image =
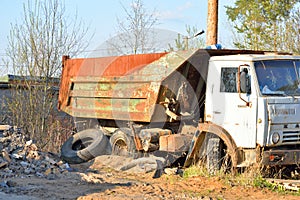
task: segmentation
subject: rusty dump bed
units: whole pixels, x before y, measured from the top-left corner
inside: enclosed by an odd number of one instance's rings
[[[59,108],[72,116],[90,118],[144,122],[158,121],[162,122],[170,119],[166,114],[165,102],[169,102],[173,99],[180,101],[183,89],[190,90],[182,87],[188,85],[193,91],[188,94],[194,93],[198,100],[186,96],[186,99],[192,99],[187,106],[180,106],[173,110],[174,113],[185,112],[189,113],[194,109],[194,104],[197,104],[204,92],[208,61],[211,55],[237,54],[237,51],[203,50],[196,50],[192,51],[188,51],[165,53],[159,53],[97,58],[73,59],[63,58],[63,69],[59,97]],[[238,53],[247,53],[239,51]]]

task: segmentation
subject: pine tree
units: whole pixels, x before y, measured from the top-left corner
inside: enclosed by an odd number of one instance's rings
[[[287,29],[290,22],[291,13],[296,9],[296,4],[300,1],[294,0],[268,0],[270,1],[262,0],[236,0],[234,7],[226,7],[226,12],[228,19],[232,22],[237,33],[239,37],[235,39],[234,44],[237,48],[243,49],[264,50],[284,51],[288,51],[291,49],[286,49],[287,45],[281,44],[287,41],[282,40],[286,34],[291,29]]]

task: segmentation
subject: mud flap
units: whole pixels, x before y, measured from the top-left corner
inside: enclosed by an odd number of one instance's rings
[[[198,152],[200,149],[204,141],[206,136],[206,132],[200,132],[198,129],[193,137],[188,153],[184,164],[184,167],[189,167],[191,165],[198,155],[196,152]]]

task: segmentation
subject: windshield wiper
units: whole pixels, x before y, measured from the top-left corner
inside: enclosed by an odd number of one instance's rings
[[[262,93],[263,95],[268,95],[268,96],[288,96],[284,92],[282,94],[281,91],[277,91],[278,93],[274,92],[274,93]],[[280,93],[279,93],[280,92]]]

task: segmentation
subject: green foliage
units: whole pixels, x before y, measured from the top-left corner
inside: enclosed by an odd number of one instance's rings
[[[253,185],[256,187],[263,188],[267,188],[273,191],[280,192],[280,193],[285,192],[285,188],[281,185],[269,182],[267,180],[260,176],[256,177],[255,177],[253,181]]]
[[[203,167],[196,166],[192,166],[184,170],[183,177],[184,178],[188,178],[196,176],[208,176],[209,174],[207,170]]]
[[[295,13],[297,6],[298,0],[272,0],[268,1],[262,0],[236,0],[234,7],[226,7],[226,12],[228,19],[232,22],[235,29],[239,37],[235,39],[234,45],[238,48],[242,49],[265,50],[270,50],[289,51],[293,50],[286,47],[289,45],[284,45],[282,44],[288,41],[283,40],[287,35],[291,35],[290,31],[294,31],[292,33],[296,34],[296,30],[292,30],[291,25],[291,16],[295,16],[293,18],[296,23],[299,24],[299,18],[296,18]]]
[[[300,45],[299,47],[300,39],[300,11],[299,9],[295,9],[290,13],[290,17],[287,20],[283,29],[286,30],[284,35],[281,38],[280,49],[286,49],[293,53],[300,54]]]

